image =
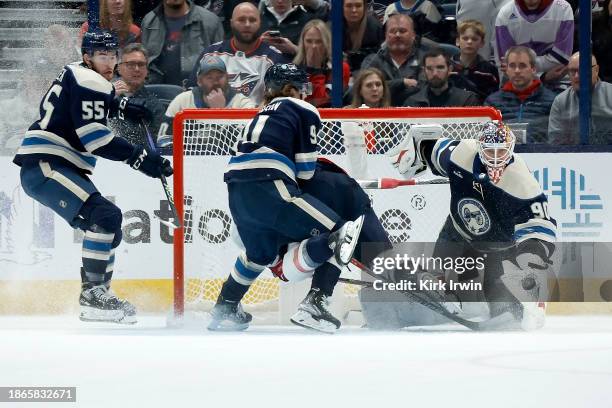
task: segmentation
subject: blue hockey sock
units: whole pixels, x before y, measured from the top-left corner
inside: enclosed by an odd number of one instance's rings
[[[90,286],[96,286],[104,283],[112,277],[112,266],[114,262],[114,249],[111,247],[116,234],[110,233],[103,233],[90,231],[86,231],[83,241],[82,250],[83,274],[82,272],[83,284]],[[108,276],[107,272],[111,272]]]
[[[321,264],[325,262],[333,256],[333,251],[329,246],[329,233],[324,233],[317,236],[310,238],[306,243],[306,253],[308,257],[312,261],[317,264]]]
[[[245,253],[243,251],[237,258],[233,269],[227,281],[223,285],[220,296],[225,300],[236,301],[240,301],[251,285],[264,270],[265,266],[257,264],[248,260]]]

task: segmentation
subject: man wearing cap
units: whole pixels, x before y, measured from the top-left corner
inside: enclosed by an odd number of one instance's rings
[[[166,111],[163,122],[158,133],[158,144],[161,146],[166,146],[171,143],[172,137],[172,122],[176,113],[188,108],[255,108],[256,104],[248,97],[236,91],[229,86],[228,75],[225,64],[220,57],[213,55],[205,55],[200,62],[197,71],[197,86],[176,96],[169,105]]]

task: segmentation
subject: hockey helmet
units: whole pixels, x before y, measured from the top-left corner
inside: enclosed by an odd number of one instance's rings
[[[283,64],[276,64],[269,67],[266,72],[264,78],[265,90],[273,92],[280,91],[285,85],[290,84],[296,88],[300,94],[311,95],[312,93],[312,84],[309,82],[307,73],[302,69],[291,63],[285,63]]]
[[[97,29],[95,30],[86,32],[83,36],[81,48],[82,54],[87,54],[93,57],[94,51],[111,51],[118,52],[118,40],[115,34],[106,30]]]
[[[501,122],[495,122],[491,121],[484,124],[481,130],[478,141],[479,151],[479,156],[482,163],[488,167],[494,169],[498,169],[502,168],[508,164],[512,157],[515,143],[515,137],[509,127]]]

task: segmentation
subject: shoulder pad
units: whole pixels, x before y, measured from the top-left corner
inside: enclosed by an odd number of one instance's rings
[[[506,192],[520,199],[530,199],[538,196],[543,193],[539,184],[535,178],[531,173],[528,167],[522,158],[516,154],[514,154],[512,163],[507,166],[497,186]]]
[[[451,154],[451,161],[458,166],[471,173],[473,170],[472,166],[473,166],[475,156],[478,154],[478,147],[476,139],[465,139],[460,141]]]
[[[287,101],[297,105],[300,107],[313,113],[320,119],[320,114],[317,108],[315,107],[311,104],[307,102],[300,99],[289,97],[281,97],[279,98],[275,98],[276,101],[282,100],[283,101]]]
[[[78,65],[67,65],[67,68],[71,71],[76,82],[80,87],[105,94],[111,94],[113,89],[113,85],[98,73],[91,69]]]

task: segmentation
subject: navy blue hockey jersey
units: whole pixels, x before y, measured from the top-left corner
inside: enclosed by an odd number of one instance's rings
[[[67,162],[88,173],[92,172],[96,163],[95,151],[111,142],[114,137],[107,125],[107,118],[114,92],[112,84],[96,72],[80,64],[66,65],[50,88],[40,104],[40,118],[30,126],[13,162],[19,165],[27,158]]]
[[[480,176],[487,172],[478,155],[478,142],[472,139],[459,141],[441,137],[436,143],[430,156],[424,157],[434,174],[449,178],[451,192],[450,215],[454,226],[458,233],[470,242],[486,244],[491,249],[501,249],[505,246],[514,245],[531,238],[552,242],[556,241],[556,221],[549,215],[547,199],[537,181],[530,172],[524,161],[515,154],[505,169],[497,185]]]
[[[308,180],[313,176],[315,170],[317,157],[317,135],[321,127],[321,119],[319,113],[315,107],[308,103],[298,99],[287,97],[275,99],[258,113],[244,129],[241,139],[237,144],[236,155],[231,158],[224,178],[225,182],[238,182],[256,180],[265,180],[286,179],[295,182],[297,178]]]

